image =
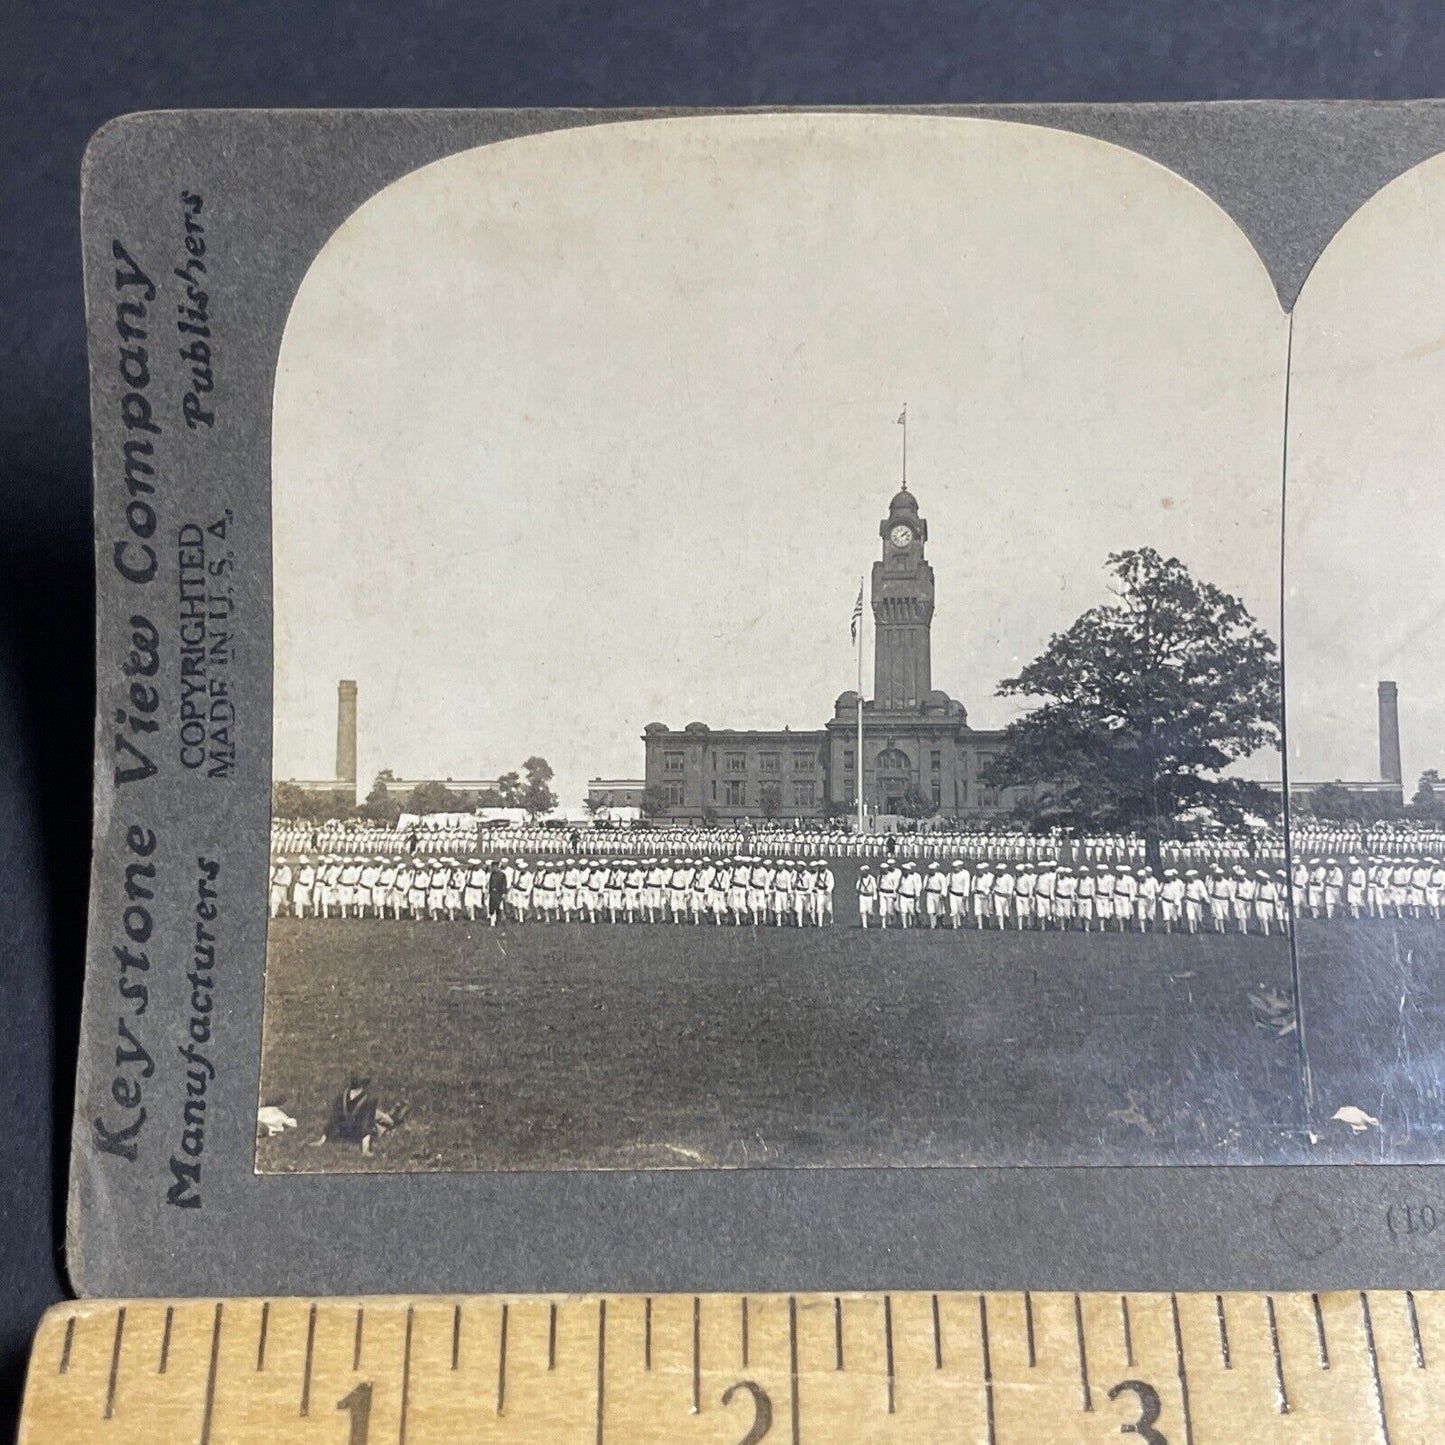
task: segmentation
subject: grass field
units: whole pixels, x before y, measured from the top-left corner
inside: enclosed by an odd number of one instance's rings
[[[1434,1063],[1445,1056],[1445,980],[1437,931],[1428,926],[1301,926],[1318,1142],[1309,1144],[1294,1037],[1263,1026],[1250,995],[1289,991],[1290,959],[1284,939],[1100,934],[861,932],[846,909],[833,928],[811,930],[625,925],[482,925],[279,919],[270,931],[262,1101],[283,1102],[300,1129],[258,1145],[261,1171],[403,1170],[1282,1161],[1311,1158],[1434,1157],[1440,1107]],[[368,1074],[383,1105],[405,1099],[411,1114],[367,1159],[344,1145],[315,1146],[331,1099],[353,1070]],[[1344,1126],[1319,1124],[1341,1103],[1358,1104],[1386,1126],[1355,1138]],[[852,898],[852,868],[839,867],[839,904]]]

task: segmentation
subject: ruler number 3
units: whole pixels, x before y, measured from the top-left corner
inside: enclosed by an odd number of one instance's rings
[[[1138,1435],[1149,1445],[1168,1445],[1167,1436],[1154,1428],[1162,1412],[1162,1404],[1157,1390],[1149,1383],[1138,1380],[1125,1380],[1115,1385],[1108,1393],[1108,1397],[1112,1402],[1122,1393],[1128,1391],[1136,1396],[1140,1411],[1138,1421],[1121,1425],[1119,1433]]]
[[[721,1397],[722,1404],[727,1407],[741,1391],[750,1395],[753,1403],[754,1413],[752,1426],[738,1445],[756,1445],[770,1432],[773,1421],[771,1400],[765,1390],[752,1380],[742,1380],[728,1387]]]

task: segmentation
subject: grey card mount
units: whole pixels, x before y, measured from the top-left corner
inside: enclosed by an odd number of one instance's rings
[[[122,117],[91,142],[82,198],[96,477],[98,709],[90,950],[77,1090],[69,1245],[77,1287],[108,1294],[859,1287],[1191,1288],[1436,1282],[1445,1042],[1445,697],[1425,647],[1444,603],[1435,555],[1445,303],[1434,294],[1445,224],[1445,105],[1423,102],[736,111],[184,112]]]

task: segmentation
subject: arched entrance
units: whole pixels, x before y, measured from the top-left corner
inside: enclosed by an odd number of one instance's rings
[[[875,765],[877,805],[881,813],[896,813],[901,811],[902,801],[914,783],[913,769],[910,759],[901,749],[890,747],[879,754]]]

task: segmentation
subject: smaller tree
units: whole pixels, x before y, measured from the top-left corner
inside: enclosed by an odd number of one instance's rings
[[[497,780],[496,791],[500,799],[498,806],[513,808],[522,806],[523,787],[519,773],[514,770],[503,774]]]
[[[520,796],[520,805],[534,818],[550,813],[557,807],[558,797],[549,785],[554,775],[553,770],[544,758],[534,755],[526,760],[523,765],[526,781]]]
[[[594,818],[608,806],[605,798],[596,796],[589,792],[582,800],[582,806],[589,816]]]
[[[1314,789],[1307,795],[1306,802],[1310,813],[1318,820],[1336,822],[1353,822],[1357,818],[1354,800],[1349,790],[1338,783],[1331,782]]]
[[[438,781],[427,781],[414,788],[408,798],[404,811],[412,814],[457,813],[467,811],[462,799],[444,784]]]
[[[274,817],[288,819],[302,819],[307,817],[307,794],[294,783],[279,781],[272,784],[272,812]]]
[[[1436,821],[1445,816],[1445,798],[1442,798],[1442,784],[1439,771],[1435,769],[1429,769],[1422,773],[1410,806],[1412,813],[1423,820]]]
[[[395,826],[401,812],[401,805],[391,794],[386,783],[393,778],[390,770],[383,770],[376,778],[360,810],[363,816],[389,826]]]
[[[759,795],[759,808],[763,817],[770,820],[776,818],[781,812],[783,796],[781,785],[773,780],[761,784]]]
[[[659,785],[653,784],[645,787],[642,794],[640,807],[644,816],[650,818],[664,816],[670,810],[666,790]]]

